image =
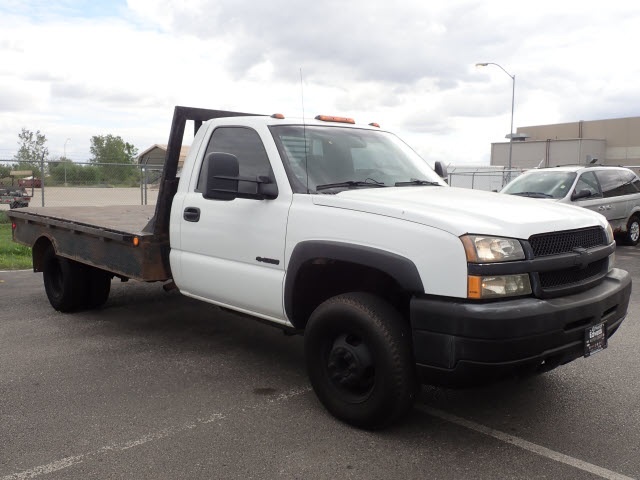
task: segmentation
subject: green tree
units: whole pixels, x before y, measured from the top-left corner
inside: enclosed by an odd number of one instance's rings
[[[102,177],[101,165],[95,165],[79,164],[61,156],[58,160],[49,164],[50,185],[62,185],[73,186],[94,185],[100,183],[107,181]]]
[[[19,147],[18,152],[14,155],[14,159],[18,162],[17,168],[21,170],[32,170],[34,176],[41,176],[41,163],[42,159],[47,160],[48,153],[48,149],[45,145],[47,141],[46,136],[39,131],[34,132],[22,127],[18,143]]]
[[[49,172],[50,174],[50,171],[61,163],[64,162],[70,162],[72,161],[68,158],[63,156],[58,156],[60,157],[49,158],[48,164]]]
[[[91,162],[98,164],[100,173],[101,181],[109,183],[128,184],[135,184],[137,180],[137,169],[134,165],[138,150],[134,145],[124,141],[121,137],[109,134],[104,136],[101,135],[92,137],[90,150],[92,155]]]
[[[10,166],[0,165],[0,179],[4,178],[8,178],[11,171],[11,167]]]
[[[76,166],[71,160],[64,157],[61,157],[55,161],[50,161],[48,165],[48,171],[50,178],[50,185],[56,185],[71,183],[72,173],[75,170]]]

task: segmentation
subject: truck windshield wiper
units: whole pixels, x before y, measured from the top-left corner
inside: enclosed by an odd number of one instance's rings
[[[553,198],[553,196],[552,195],[540,192],[519,192],[517,193],[513,193],[513,195],[529,197],[536,198]]]
[[[386,185],[382,182],[377,181],[372,179],[367,179],[364,181],[347,181],[334,183],[324,184],[316,186],[316,191],[334,188],[343,188],[366,187],[385,187]]]
[[[401,186],[420,185],[440,186],[441,184],[437,182],[424,180],[416,179],[411,179],[410,181],[398,182],[395,183],[395,186]]]

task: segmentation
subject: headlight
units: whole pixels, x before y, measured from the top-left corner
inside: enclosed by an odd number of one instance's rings
[[[525,255],[520,242],[516,239],[497,237],[492,237],[477,235],[465,235],[460,238],[464,246],[468,262],[473,263],[484,263],[501,262],[525,259]]]
[[[607,223],[606,229],[605,230],[606,234],[607,244],[610,244],[614,242],[615,240],[613,232],[611,225]]]
[[[514,296],[519,296],[531,294],[531,286],[528,274],[518,274],[516,275],[486,276],[468,276],[468,290],[467,294],[468,298],[479,299],[483,299]]]

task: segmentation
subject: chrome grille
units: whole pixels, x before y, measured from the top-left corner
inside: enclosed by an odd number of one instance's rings
[[[533,250],[534,257],[537,257],[570,253],[576,248],[584,248],[586,249],[606,245],[606,236],[604,230],[599,227],[593,227],[584,229],[567,231],[536,235],[529,238],[529,242]]]

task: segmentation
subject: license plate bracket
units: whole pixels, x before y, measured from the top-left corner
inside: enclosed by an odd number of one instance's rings
[[[588,357],[597,353],[607,348],[606,322],[593,325],[585,329],[584,346],[584,357]]]

